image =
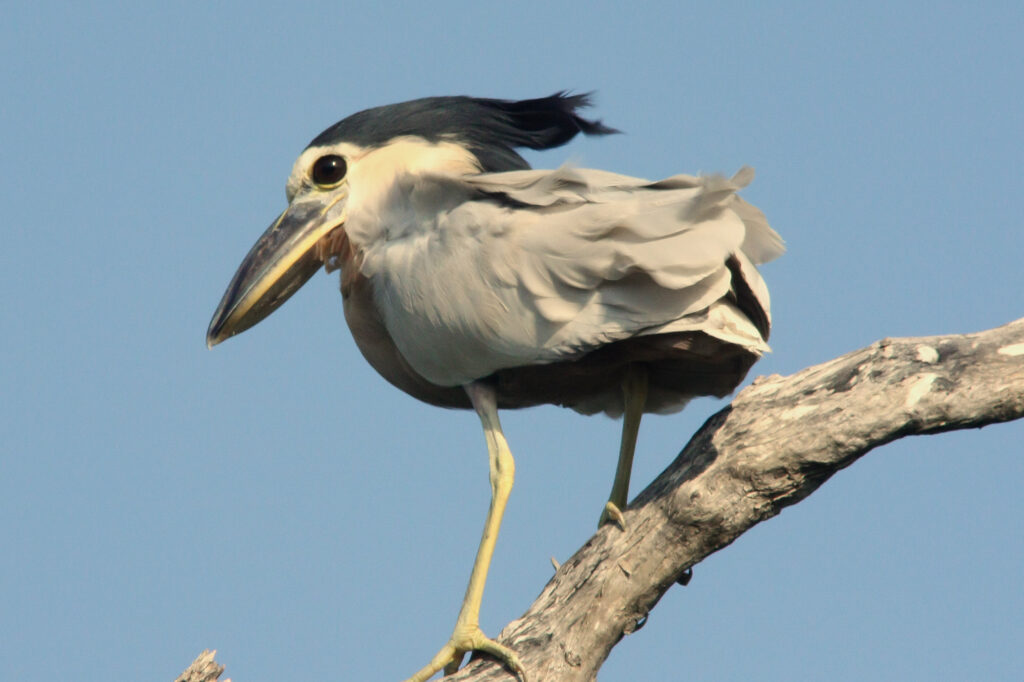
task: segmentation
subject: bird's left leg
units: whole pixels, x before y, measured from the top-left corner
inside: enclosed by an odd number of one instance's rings
[[[627,370],[622,386],[624,402],[623,427],[618,462],[611,493],[599,520],[599,527],[613,522],[625,531],[625,522],[621,509],[625,508],[628,500],[628,492],[632,465],[639,428],[648,393],[648,377],[646,367],[632,364]]]
[[[488,447],[492,496],[482,536],[462,606],[453,632],[448,642],[427,665],[406,682],[424,682],[443,668],[446,675],[456,672],[465,654],[471,651],[482,651],[496,657],[525,682],[525,673],[517,656],[512,650],[486,637],[479,627],[479,612],[488,571],[504,511],[514,481],[514,460],[502,432],[497,410],[496,396],[492,386],[474,382],[464,387],[482,423]]]

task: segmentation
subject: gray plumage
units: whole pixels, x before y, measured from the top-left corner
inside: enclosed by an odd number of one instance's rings
[[[345,228],[352,241],[366,245],[360,271],[372,283],[374,303],[391,338],[411,368],[431,384],[453,387],[518,367],[574,361],[601,347],[636,337],[698,333],[752,361],[768,349],[769,296],[755,265],[777,257],[783,250],[781,238],[767,225],[762,213],[735,194],[753,178],[747,168],[732,178],[677,176],[656,183],[608,172],[564,167],[555,171],[524,171],[456,177],[412,175],[397,178],[380,208],[367,215],[351,210]],[[690,380],[673,386],[672,359],[663,357],[664,372],[652,371],[648,410],[663,412],[680,408],[690,397],[707,392]],[[621,392],[612,376],[598,396],[559,401],[582,412],[621,413]],[[714,388],[714,395],[729,392],[747,370],[729,365],[726,389]],[[693,353],[679,348],[676,364],[693,364]],[[737,288],[750,292],[741,303]]]

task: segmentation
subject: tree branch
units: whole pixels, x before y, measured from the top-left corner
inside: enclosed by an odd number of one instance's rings
[[[878,446],[906,436],[977,427],[1024,417],[1024,319],[993,330],[975,334],[885,340],[787,377],[762,377],[737,395],[733,403],[710,418],[671,465],[635,499],[626,512],[627,532],[606,525],[560,568],[525,614],[505,628],[498,639],[518,652],[531,681],[583,682],[592,680],[615,644],[639,626],[666,591],[694,565],[760,522],[807,497],[835,473]],[[510,673],[490,660],[478,660],[446,680],[458,681],[512,680]]]
[[[174,682],[217,682],[224,670],[224,666],[217,664],[214,658],[216,654],[215,650],[204,650],[180,676]],[[231,682],[229,679],[223,682]]]
[[[562,565],[524,615],[508,625],[497,639],[517,651],[532,682],[590,682],[618,640],[640,627],[650,610],[675,582],[686,579],[690,567],[730,543],[748,529],[807,497],[830,477],[876,447],[905,436],[972,428],[1024,417],[1024,323],[1024,318],[999,328],[975,334],[885,340],[788,377],[762,377],[737,395],[732,404],[708,419],[672,464],[634,500],[625,513],[627,531],[606,525]],[[514,679],[507,670],[484,656],[446,679],[452,682]]]

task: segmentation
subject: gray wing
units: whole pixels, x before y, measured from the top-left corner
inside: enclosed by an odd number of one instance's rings
[[[601,171],[563,168],[553,171],[522,171],[466,177],[409,177],[397,182],[390,198],[373,218],[391,227],[383,238],[367,240],[362,272],[374,282],[375,302],[397,347],[416,371],[439,385],[461,385],[501,369],[573,359],[607,343],[641,335],[697,330],[757,353],[765,351],[770,317],[768,291],[754,266],[782,254],[782,240],[768,225],[762,213],[735,194],[753,178],[751,169],[743,169],[735,177],[679,175],[656,183]],[[351,229],[359,230],[359,216],[350,216]]]

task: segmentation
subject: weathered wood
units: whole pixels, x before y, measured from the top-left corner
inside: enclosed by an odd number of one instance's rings
[[[224,670],[224,666],[217,664],[214,658],[216,654],[216,650],[204,650],[180,676],[174,682],[217,682]],[[231,682],[229,678],[223,682]]]
[[[661,596],[695,564],[730,543],[748,529],[807,497],[834,474],[876,447],[905,436],[977,427],[1024,417],[1024,323],[1024,318],[999,328],[975,334],[885,340],[787,377],[762,377],[737,395],[732,404],[708,419],[671,465],[625,510],[626,532],[606,525],[562,565],[524,615],[506,626],[497,640],[517,651],[531,682],[590,682],[618,640],[640,627]],[[513,680],[511,672],[483,657],[445,680],[454,681]]]
[[[691,566],[735,540],[743,532],[807,497],[834,474],[874,448],[905,436],[983,426],[1024,417],[1024,319],[978,334],[886,340],[787,377],[761,377],[737,396],[732,404],[710,418],[668,468],[634,500],[626,512],[627,532],[606,525],[560,568],[525,614],[505,628],[497,640],[517,651],[532,682],[591,682],[615,643],[636,629],[662,596]],[[491,661],[479,659],[446,681],[513,680],[511,674]]]

